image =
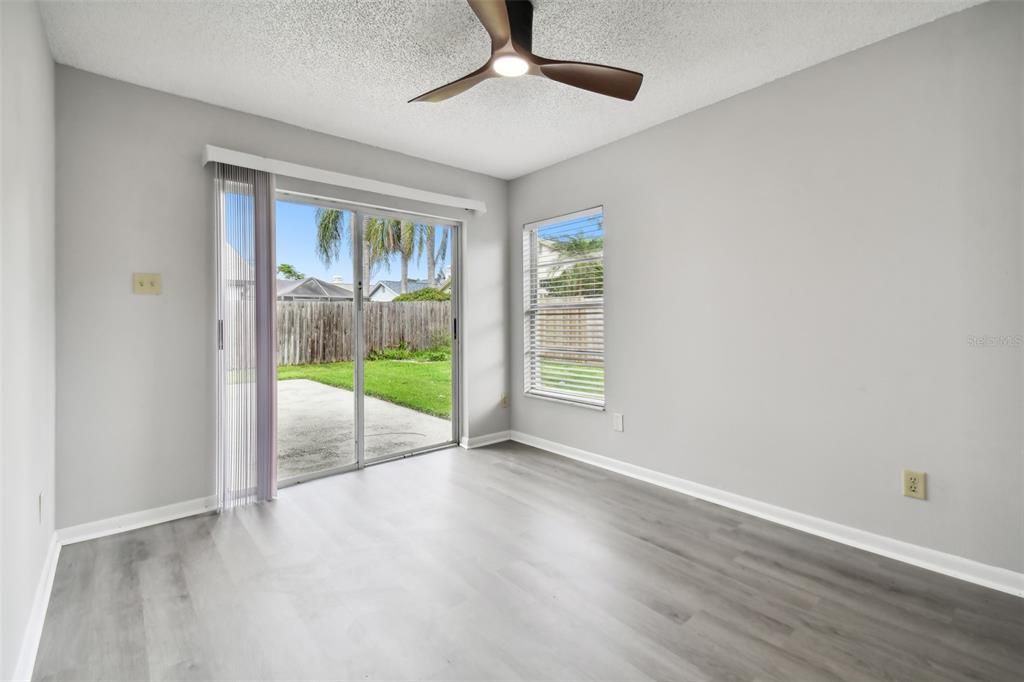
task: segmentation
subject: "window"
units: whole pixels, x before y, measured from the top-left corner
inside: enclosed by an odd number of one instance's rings
[[[602,409],[605,403],[604,386],[604,306],[603,209],[599,207],[526,225],[523,238],[524,256],[524,388],[527,395],[561,400]]]

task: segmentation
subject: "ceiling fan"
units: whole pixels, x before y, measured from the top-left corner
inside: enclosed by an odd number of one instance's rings
[[[565,84],[604,95],[630,101],[635,99],[643,80],[643,74],[628,70],[596,64],[546,59],[532,53],[533,4],[528,0],[466,0],[491,37],[491,57],[481,68],[459,79],[418,96],[409,102],[439,102],[462,93],[483,81],[495,77],[518,77],[524,75],[540,76]]]

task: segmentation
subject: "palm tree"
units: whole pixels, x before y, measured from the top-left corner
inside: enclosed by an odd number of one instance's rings
[[[342,219],[342,210],[323,208],[317,207],[315,217],[317,225],[317,237],[316,250],[319,257],[326,267],[330,267],[332,263],[340,257],[341,251],[341,245],[346,227],[345,223]]]
[[[436,273],[437,265],[438,261],[443,263],[447,255],[448,243],[450,230],[446,227],[442,227],[442,231],[440,244],[435,247],[436,225],[429,224],[422,226],[424,233],[424,247],[427,253],[427,274],[428,286],[433,288],[437,286]]]
[[[390,272],[390,255],[398,255],[400,260],[400,293],[408,293],[408,273],[410,261],[417,261],[424,247],[424,235],[420,225],[396,220],[369,219],[367,224],[366,233],[375,262],[382,262]]]
[[[435,287],[436,262],[435,245],[435,239],[436,229],[434,225],[424,225],[425,243],[427,254],[427,275],[428,287]]]
[[[390,271],[390,256],[397,251],[400,240],[401,221],[376,218],[367,218],[363,227],[363,250],[364,278],[365,286],[368,292],[373,271],[382,264],[386,271]]]
[[[428,278],[432,287],[435,277],[436,261],[444,259],[447,253],[448,237],[447,229],[443,235],[440,247],[435,252],[434,243],[434,227],[399,221],[398,219],[366,218],[363,231],[363,274],[364,290],[368,293],[372,272],[382,264],[390,272],[390,257],[394,254],[399,254],[401,266],[401,293],[407,293],[409,262],[417,260],[425,248],[428,252]],[[327,267],[340,258],[342,242],[347,238],[351,247],[352,232],[347,228],[340,209],[318,208],[316,213],[317,229],[317,253]]]
[[[443,263],[447,260],[449,245],[449,240],[452,233],[451,228],[445,227],[442,230],[441,240],[437,251],[436,258],[437,262]],[[449,277],[451,273],[451,268],[449,263]]]
[[[317,227],[316,252],[325,266],[329,267],[341,257],[342,242],[347,239],[351,254],[353,233],[347,221],[343,219],[343,210],[318,207],[315,216]],[[386,261],[389,252],[380,242],[382,235],[382,221],[370,218],[364,227],[364,238],[362,244],[362,280],[364,288],[364,296],[368,294],[371,275],[376,266]]]
[[[423,233],[420,225],[406,222],[400,225],[399,229],[397,249],[401,259],[400,293],[408,293],[408,269],[409,263],[415,256],[418,262],[418,256],[422,253],[423,243]]]

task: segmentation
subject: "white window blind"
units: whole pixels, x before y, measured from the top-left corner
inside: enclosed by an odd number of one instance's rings
[[[576,213],[525,225],[523,241],[524,255],[524,386],[526,394],[603,408],[605,403],[604,376],[604,301],[603,212],[601,206]]]

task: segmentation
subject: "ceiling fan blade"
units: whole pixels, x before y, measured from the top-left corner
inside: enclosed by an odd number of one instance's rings
[[[604,95],[630,101],[634,100],[642,84],[643,74],[634,71],[596,64],[566,61],[550,60],[534,56],[534,61],[543,75],[558,82]]]
[[[506,45],[511,37],[511,26],[505,0],[468,0],[468,3],[490,36],[492,43],[492,51]]]
[[[489,61],[479,69],[459,79],[429,91],[414,98],[408,102],[440,102],[462,93],[494,75]]]

